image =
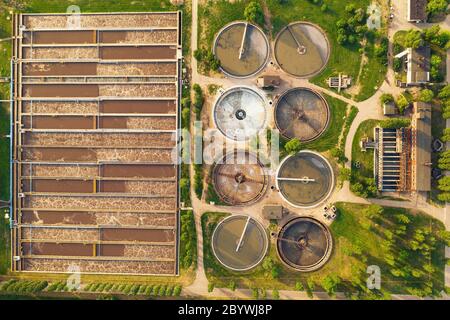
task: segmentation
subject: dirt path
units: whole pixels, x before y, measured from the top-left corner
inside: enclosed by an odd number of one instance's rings
[[[352,98],[353,98],[359,94],[361,87],[360,82],[360,78],[363,71],[365,65],[368,61],[368,59],[365,53],[362,54],[362,55],[358,73],[357,78],[349,89],[348,89],[345,91],[349,94],[351,94]],[[368,41],[366,40],[365,40],[366,42]]]
[[[265,24],[265,28],[268,32],[269,36],[269,41],[272,41],[272,31],[273,27],[271,21],[271,14],[269,9],[268,8],[266,1],[264,0],[262,3],[262,7],[264,15]]]

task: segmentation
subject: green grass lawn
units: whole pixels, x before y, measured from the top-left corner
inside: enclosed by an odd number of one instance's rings
[[[217,205],[224,206],[229,206],[229,204],[225,203],[220,197],[217,193],[213,185],[211,176],[209,177],[210,181],[207,181],[208,187],[207,187],[205,200],[207,203],[214,202],[216,206]]]
[[[220,29],[230,22],[237,20],[245,20],[244,15],[244,10],[246,6],[251,0],[237,0],[232,2],[225,0],[205,0],[204,3],[199,3],[198,10],[198,48],[208,51],[212,51],[213,42],[216,35]],[[209,71],[205,71],[202,62],[200,62],[198,71],[202,73],[209,73]]]
[[[333,148],[338,144],[341,133],[343,129],[345,120],[346,120],[347,104],[340,100],[324,94],[324,96],[327,101],[330,108],[330,121],[328,127],[324,133],[320,137],[320,138],[312,142],[306,143],[304,144],[305,148],[322,152],[329,150]]]
[[[376,92],[383,82],[385,78],[387,70],[387,66],[383,64],[380,60],[381,59],[374,54],[375,47],[374,43],[368,42],[366,49],[367,62],[364,65],[359,78],[360,90],[358,94],[353,98],[357,101],[363,101],[369,98]]]
[[[9,196],[9,141],[3,138],[4,134],[9,134],[9,113],[6,111],[10,109],[8,103],[0,103],[0,199],[6,200]],[[0,43],[0,77],[10,77],[11,41],[4,41]],[[9,15],[8,10],[3,10],[3,4],[0,4],[0,38],[7,38],[11,37],[11,21],[6,19]],[[0,83],[0,99],[5,100],[9,99],[9,83]]]
[[[5,213],[4,210],[0,209],[0,274],[6,274],[10,267],[10,232],[9,225],[8,221],[4,217]]]
[[[368,206],[349,203],[337,203],[339,214],[337,220],[330,226],[335,240],[347,252],[349,248],[357,246],[363,254],[346,257],[347,263],[353,267],[362,263],[364,268],[368,265],[378,265],[381,270],[381,289],[391,293],[404,293],[408,288],[423,285],[424,282],[429,281],[433,283],[434,293],[439,292],[444,288],[445,242],[440,238],[439,231],[445,230],[444,225],[439,221],[419,212],[412,213],[408,210],[397,208],[384,208],[380,218],[374,219],[364,210]],[[387,238],[385,232],[388,230],[394,233],[400,225],[395,218],[395,214],[403,214],[408,217],[410,221],[405,235],[400,236],[394,235],[395,243],[392,252],[396,260],[395,268],[408,268],[421,270],[425,274],[420,278],[409,276],[405,278],[395,277],[391,272],[394,268],[386,262],[388,253],[383,243]],[[414,232],[419,229],[426,229],[431,231],[430,237],[435,237],[437,241],[435,249],[431,251],[431,260],[425,258],[420,254],[420,250],[414,251],[409,248]],[[423,266],[431,262],[436,271],[430,273],[423,270]]]
[[[195,219],[192,210],[182,210],[180,213],[181,230],[180,231],[180,244],[179,251],[180,267],[187,270],[191,268],[195,270],[197,266],[197,236],[195,226]]]
[[[10,162],[9,160],[9,156],[10,140],[3,136],[9,133],[9,128],[10,118],[6,108],[6,103],[0,103],[0,200],[9,200],[9,166]]]
[[[293,290],[296,282],[305,283],[309,281],[315,282],[315,290],[320,291],[322,282],[327,276],[336,275],[342,279],[339,290],[352,290],[351,282],[365,282],[367,277],[366,270],[367,266],[375,264],[379,266],[381,270],[383,293],[407,293],[407,288],[420,284],[416,278],[398,279],[391,274],[392,267],[385,262],[386,249],[380,245],[385,238],[384,232],[388,230],[395,231],[397,223],[394,219],[395,214],[401,213],[406,215],[411,221],[406,236],[402,239],[398,240],[392,250],[396,256],[406,250],[409,254],[404,263],[407,267],[420,269],[426,262],[419,254],[407,248],[408,240],[417,228],[428,228],[437,240],[436,249],[432,251],[432,262],[437,271],[426,276],[432,283],[437,293],[443,288],[444,280],[443,270],[445,263],[443,242],[437,232],[445,228],[440,222],[420,213],[411,213],[403,209],[385,208],[381,217],[377,220],[371,219],[365,209],[369,206],[347,203],[336,203],[339,211],[338,217],[331,226],[331,231],[333,235],[334,247],[330,260],[324,267],[317,271],[309,273],[301,273],[290,270],[283,266],[278,258],[273,240],[269,249],[268,256],[281,267],[279,278],[273,279],[268,271],[263,269],[262,264],[247,272],[233,272],[226,269],[215,259],[211,249],[211,235],[218,222],[230,214],[224,213],[205,213],[202,217],[202,223],[204,242],[204,262],[207,279],[217,287],[227,287],[232,280],[239,287],[266,289],[272,288]]]
[[[223,277],[221,276],[228,277],[232,276],[232,272],[229,271],[221,266],[220,264],[214,257],[211,246],[211,242],[212,234],[219,221],[231,214],[225,213],[214,213],[204,213],[201,218],[203,237],[203,245],[204,267],[209,280],[215,280],[215,276]],[[212,272],[212,277],[208,277]],[[225,281],[225,278],[222,279]]]
[[[199,48],[203,48],[212,49],[214,38],[216,34],[222,27],[231,22],[237,20],[244,20],[244,10],[246,6],[251,0],[237,0],[232,2],[225,0],[219,0],[215,1],[209,0],[199,5],[198,14],[198,44]]]
[[[82,12],[103,12],[140,11],[169,11],[174,10],[178,7],[172,5],[169,0],[149,0],[127,1],[105,0],[98,1],[94,0],[79,0],[75,1],[67,0],[47,0],[43,1],[39,0],[27,0],[25,12],[66,12],[67,7],[74,4],[80,7]]]
[[[357,183],[365,184],[365,179],[374,178],[373,173],[374,164],[373,161],[374,153],[373,149],[369,149],[365,152],[361,151],[360,142],[363,137],[368,137],[373,139],[373,128],[380,122],[377,120],[367,120],[362,122],[358,128],[353,139],[352,148],[352,169],[351,185]],[[360,164],[360,168],[356,168],[355,163],[358,161]]]

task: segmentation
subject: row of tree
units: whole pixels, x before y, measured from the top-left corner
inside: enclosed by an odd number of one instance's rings
[[[442,30],[439,25],[435,25],[427,29],[422,30],[412,29],[408,30],[405,34],[401,31],[396,34],[394,38],[395,53],[399,53],[402,48],[412,48],[416,49],[426,44],[434,45],[444,49],[448,49],[450,45],[449,41],[450,39],[450,32],[446,30]]]
[[[427,13],[434,15],[444,13],[448,12],[447,11],[448,6],[449,2],[448,0],[428,0],[427,9]]]
[[[201,112],[205,101],[204,95],[202,89],[199,84],[194,84],[192,88],[194,92],[194,99],[192,105],[197,120],[200,120],[201,116]],[[196,196],[200,199],[202,198],[203,190],[203,168],[202,164],[194,164],[194,189]]]
[[[195,261],[197,254],[196,255],[197,247],[197,241],[195,225],[194,214],[190,209],[185,211],[181,211],[180,218],[181,222],[180,241],[180,264],[184,269],[188,269]]]
[[[450,119],[450,83],[440,90],[437,96],[441,102],[442,108],[442,115],[444,119]],[[438,188],[440,192],[438,195],[438,200],[446,202],[450,202],[450,176],[443,176],[438,182]],[[446,150],[439,155],[438,164],[438,168],[442,170],[446,171],[450,170],[450,150]],[[442,138],[443,142],[450,142],[450,129],[444,129]]]
[[[157,285],[106,283],[88,283],[81,291],[87,292],[110,293],[114,293],[130,295],[164,296],[180,296],[182,289],[181,285]],[[69,291],[66,281],[60,281],[50,284],[46,281],[33,280],[23,280],[11,279],[1,284],[0,291],[11,293],[38,293],[43,291],[52,292],[60,292]]]
[[[200,68],[204,71],[202,72],[208,73],[211,71],[218,71],[220,67],[220,60],[215,56],[211,50],[211,49],[200,48],[196,50],[195,50],[193,55],[195,59],[199,62]]]
[[[388,211],[379,205],[370,205],[360,214],[369,220],[367,224],[362,226],[370,232],[381,236],[381,240],[378,244],[383,251],[381,262],[386,266],[379,264],[381,268],[389,271],[392,277],[402,284],[408,293],[421,297],[428,296],[438,296],[441,289],[433,280],[436,271],[432,258],[443,245],[449,243],[449,233],[444,230],[434,231],[430,224],[422,222],[421,218],[416,217],[401,209],[397,212]],[[361,294],[368,294],[376,298],[388,297],[387,292],[367,290],[367,274],[363,263],[352,271],[353,277],[350,285]],[[364,262],[369,261],[368,252],[357,246],[346,252]]]
[[[130,284],[96,283],[90,283],[84,287],[82,291],[90,292],[109,293],[113,293],[129,295],[139,295],[167,297],[172,296],[178,296],[181,294],[182,288],[180,285],[157,285],[135,284]]]
[[[46,281],[20,281],[15,279],[11,279],[3,283],[0,287],[0,291],[19,293],[35,293],[40,292],[44,290],[48,287],[48,282]]]
[[[396,98],[391,94],[385,93],[380,96],[380,102],[382,106],[387,103],[394,103],[398,110],[400,114],[403,114],[406,109],[410,106],[413,101],[412,96],[407,90],[396,97]],[[431,103],[435,96],[433,91],[429,89],[422,89],[414,100],[422,102]]]

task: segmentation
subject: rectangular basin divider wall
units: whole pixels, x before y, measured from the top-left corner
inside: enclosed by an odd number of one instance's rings
[[[178,275],[179,208],[178,161],[171,155],[178,144],[180,86],[181,72],[181,12],[139,13],[80,14],[81,27],[77,30],[68,30],[67,23],[69,16],[64,14],[19,14],[14,16],[13,59],[12,63],[15,80],[13,118],[13,149],[12,270],[23,272],[69,272],[71,264],[78,264],[82,273],[97,273],[171,275]]]

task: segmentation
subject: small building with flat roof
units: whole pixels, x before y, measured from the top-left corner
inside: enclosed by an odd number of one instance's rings
[[[280,86],[281,82],[281,78],[279,76],[275,75],[266,75],[259,77],[257,80],[257,84],[260,88],[264,88],[273,87],[275,88]]]
[[[427,0],[408,0],[407,9],[407,20],[410,22],[416,22],[414,23],[425,22],[427,19],[427,10],[426,12],[427,4]]]
[[[266,205],[268,206],[264,206],[262,212],[262,216],[264,219],[271,220],[278,220],[282,219],[283,215],[283,207],[279,205]]]
[[[338,89],[338,93],[339,91],[340,93],[341,89],[346,89],[351,85],[352,79],[351,77],[347,75],[342,75],[340,72],[339,75],[336,77],[332,77],[328,78],[327,82],[329,87]]]

